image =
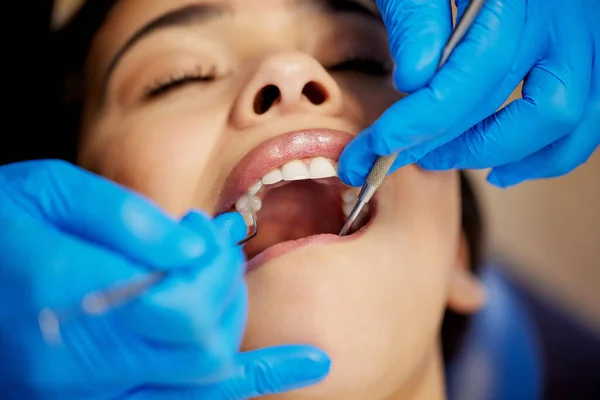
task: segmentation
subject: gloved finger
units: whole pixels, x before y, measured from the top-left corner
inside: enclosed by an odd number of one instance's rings
[[[234,299],[230,302],[217,325],[213,328],[202,343],[197,343],[194,347],[201,348],[201,356],[203,361],[193,368],[188,367],[196,364],[184,363],[180,365],[186,370],[174,374],[164,368],[165,364],[177,358],[181,363],[187,355],[179,354],[181,349],[175,346],[174,351],[166,351],[162,353],[165,362],[155,370],[152,381],[168,384],[177,384],[181,385],[190,384],[198,385],[202,384],[207,385],[222,381],[228,377],[231,369],[235,370],[237,361],[234,357],[237,353],[241,344],[247,318],[248,306],[247,289],[242,280],[240,290],[235,291]]]
[[[493,168],[488,177],[489,182],[500,187],[506,187],[517,184],[525,180],[556,177],[566,174],[585,162],[600,144],[600,75],[593,71],[592,76],[589,100],[585,109],[584,115],[579,124],[572,134],[560,139],[538,152],[522,160]],[[594,54],[593,66],[600,66],[600,41],[595,43],[596,47]]]
[[[452,141],[436,149],[418,163],[423,167],[429,169],[471,168],[484,168],[497,166],[517,161],[534,153],[573,131],[582,117],[590,91],[592,72],[591,64],[580,62],[581,54],[590,54],[591,45],[585,34],[573,33],[571,40],[564,39],[565,46],[550,59],[544,60],[532,69],[524,83],[522,99],[517,100]]]
[[[434,74],[441,53],[445,43],[450,35],[452,27],[451,11],[449,1],[445,0],[418,1],[414,0],[377,0],[377,4],[388,31],[390,51],[396,66],[394,76],[396,87],[403,92],[412,92],[426,85]]]
[[[128,259],[104,249],[63,234],[55,229],[42,225],[31,219],[4,219],[2,223],[2,234],[0,234],[0,248],[4,249],[3,256],[4,261],[0,286],[3,296],[8,296],[16,291],[19,295],[12,298],[24,299],[22,306],[29,306],[33,311],[38,312],[45,307],[60,309],[76,306],[87,292],[103,289],[115,283],[141,276],[147,272],[143,266],[136,265]],[[23,309],[15,307],[11,310],[19,311]]]
[[[234,212],[217,215],[213,220],[213,224],[215,228],[216,234],[219,239],[223,238],[223,243],[232,244],[236,244],[240,241],[245,238],[247,231],[247,227],[240,213]],[[198,224],[202,225],[203,221],[206,217],[197,211],[191,211],[182,219],[182,223],[190,229],[194,231],[194,227]]]
[[[370,128],[367,128],[353,139],[342,152],[338,161],[338,176],[345,184],[356,187],[363,185],[365,180],[366,174],[376,161],[378,155],[364,150],[368,148],[368,136],[370,133]]]
[[[492,0],[486,2],[462,42],[457,46],[447,62],[427,86],[411,94],[393,105],[372,125],[367,134],[367,148],[351,142],[346,148],[343,155],[345,175],[342,180],[350,174],[365,178],[371,166],[360,162],[365,159],[360,154],[371,152],[380,155],[388,155],[400,151],[406,151],[413,147],[430,141],[443,139],[442,143],[447,143],[470,126],[461,127],[459,123],[472,113],[477,112],[479,105],[495,91],[499,82],[509,73],[520,42],[520,36],[524,26],[526,11],[524,2],[515,0],[509,1]]]
[[[239,354],[238,367],[226,381],[216,386],[215,394],[220,393],[214,399],[241,400],[265,395],[281,393],[316,384],[326,377],[330,368],[330,361],[326,354],[316,348],[309,346],[280,346]]]
[[[150,399],[174,399],[178,398],[222,400],[243,400],[269,394],[277,394],[308,386],[317,383],[326,377],[330,368],[330,361],[326,354],[312,346],[280,346],[239,354],[235,364],[235,368],[229,370],[229,375],[210,385],[203,384],[203,376],[197,376],[200,383],[180,385],[150,385],[139,388],[129,393],[127,399]]]
[[[485,3],[462,42],[456,47],[447,62],[426,87],[404,98],[391,107],[374,123],[370,137],[370,149],[380,155],[388,155],[404,147],[411,147],[443,135],[445,131],[459,121],[495,90],[498,82],[509,72],[519,45],[519,36],[525,21],[525,4],[521,1],[508,1],[492,0]],[[464,91],[470,87],[477,89]]]
[[[179,386],[168,386],[146,385],[130,391],[123,396],[124,399],[133,400],[193,400],[210,399],[204,396],[204,391],[195,387]]]
[[[44,221],[57,228],[116,251],[152,267],[163,268],[185,265],[191,261],[203,256],[210,257],[211,240],[200,232],[192,232],[166,215],[149,201],[138,195],[107,180],[62,161],[48,160],[24,162],[3,167],[6,175],[10,178],[11,197],[18,207],[31,217],[39,221]]]
[[[241,344],[247,321],[248,315],[248,290],[244,279],[240,279],[237,283],[238,287],[231,291],[231,299],[226,302],[227,306],[223,313],[219,322],[218,329],[209,339],[209,343],[218,340],[227,344],[227,349],[232,348],[238,350]],[[212,350],[214,354],[219,354],[219,349]]]
[[[163,280],[145,292],[128,312],[125,323],[141,337],[171,345],[187,345],[195,343],[203,343],[211,337],[226,309],[242,288],[244,269],[244,255],[238,247],[230,245],[216,249],[217,256],[209,265],[202,265],[185,273],[167,275]]]
[[[488,182],[500,187],[508,187],[529,179],[550,178],[565,175],[587,161],[600,144],[600,95],[590,103],[586,113],[586,117],[578,127],[574,133],[561,139],[538,152],[517,162],[504,165],[494,168],[488,176]]]
[[[201,229],[204,224],[210,223],[214,228],[215,242],[219,250],[220,258],[208,267],[216,269],[215,275],[207,274],[206,279],[218,279],[221,284],[223,289],[229,293],[230,297],[225,297],[225,292],[215,294],[215,298],[220,299],[224,305],[219,312],[224,312],[225,306],[229,304],[238,293],[238,284],[244,282],[243,277],[245,270],[244,264],[246,260],[243,251],[237,247],[237,243],[245,237],[246,225],[241,214],[236,212],[222,214],[216,217],[211,222],[206,215],[192,211],[183,218],[181,223],[187,227],[193,230],[197,228]],[[228,281],[226,271],[230,271],[232,280]],[[240,289],[245,290],[245,284],[242,284]],[[219,277],[219,269],[222,273]]]

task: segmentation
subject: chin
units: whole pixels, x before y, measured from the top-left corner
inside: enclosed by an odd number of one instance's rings
[[[392,392],[410,373],[410,361],[398,367],[398,359],[409,361],[404,347],[398,345],[403,339],[398,336],[397,321],[389,304],[398,301],[396,286],[392,281],[388,287],[382,287],[381,276],[364,266],[372,266],[378,262],[373,243],[377,235],[370,239],[368,230],[355,241],[322,244],[304,247],[271,260],[252,270],[247,276],[250,303],[248,324],[243,343],[243,351],[285,344],[307,344],[314,345],[324,350],[332,360],[331,372],[325,381],[313,387],[274,397],[285,399],[358,399],[383,398],[378,396],[372,397],[375,393]]]

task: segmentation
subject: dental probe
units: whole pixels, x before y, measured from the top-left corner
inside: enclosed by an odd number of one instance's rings
[[[77,305],[68,309],[59,312],[48,308],[43,309],[39,314],[38,319],[38,323],[42,334],[46,342],[53,342],[55,343],[60,341],[60,324],[64,321],[84,315],[101,315],[120,305],[122,305],[140,296],[144,291],[163,280],[168,274],[163,271],[155,271],[145,275],[140,279],[122,284],[116,287],[87,293]],[[237,243],[240,247],[255,237],[258,233],[257,219],[254,211],[250,210],[252,221],[252,232],[242,240]]]
[[[359,194],[358,199],[353,209],[341,230],[338,236],[345,236],[349,231],[363,208],[371,199],[391,168],[398,155],[397,152],[388,156],[379,156],[371,169]],[[439,70],[445,63],[454,49],[468,30],[484,4],[485,0],[472,0],[468,7],[445,46],[442,53],[437,69]]]

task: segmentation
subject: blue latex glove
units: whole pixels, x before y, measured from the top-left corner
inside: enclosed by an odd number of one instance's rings
[[[355,139],[343,152],[339,166],[340,179],[356,187],[362,184],[377,155],[386,155],[401,151],[391,171],[410,163],[418,162],[421,167],[434,170],[493,167],[488,179],[493,184],[504,187],[529,179],[553,177],[567,173],[587,160],[600,143],[600,0],[487,0],[473,26],[440,71],[435,73],[440,54],[451,32],[449,0],[377,0],[389,34],[391,52],[396,64],[395,83],[400,90],[411,94],[387,110],[374,124]],[[523,78],[522,98],[496,112]],[[456,0],[460,17],[469,1]]]
[[[126,395],[142,399],[182,398],[192,394],[208,399],[244,399],[267,393],[275,393],[314,383],[328,374],[329,361],[323,353],[313,347],[289,346],[239,354],[238,349],[245,326],[247,310],[247,293],[243,273],[243,253],[235,243],[245,236],[245,225],[239,214],[232,213],[211,220],[198,213],[191,213],[181,221],[172,220],[143,198],[110,182],[63,162],[55,161],[34,161],[0,167],[0,340],[0,392],[11,398],[104,399],[121,398]],[[68,320],[61,326],[62,342],[57,345],[44,342],[38,324],[38,314],[45,306],[60,310],[74,305],[88,292],[140,276],[152,270],[169,271],[169,277],[149,290],[140,298],[102,316]]]

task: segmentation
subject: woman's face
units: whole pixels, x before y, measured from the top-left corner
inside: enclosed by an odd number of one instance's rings
[[[259,182],[265,183],[257,195],[263,202],[258,216],[259,236],[245,247],[249,258],[270,248],[254,260],[247,276],[250,299],[249,321],[243,345],[245,350],[286,343],[311,343],[325,349],[332,359],[331,375],[320,385],[280,397],[288,399],[385,399],[412,385],[436,363],[441,317],[448,304],[468,310],[476,301],[465,283],[466,254],[461,234],[459,184],[456,172],[426,172],[410,165],[388,176],[372,205],[370,223],[357,234],[339,240],[335,235],[313,237],[313,241],[277,243],[321,233],[337,233],[344,219],[344,197],[351,196],[336,178],[316,178],[331,175],[343,146],[401,96],[392,87],[386,31],[371,0],[214,0],[198,3],[188,0],[123,0],[118,3],[94,41],[87,73],[87,90],[79,164],[147,195],[172,215],[180,218],[191,209],[201,209],[213,215],[231,209],[239,198]],[[285,183],[272,184],[283,176]]]

